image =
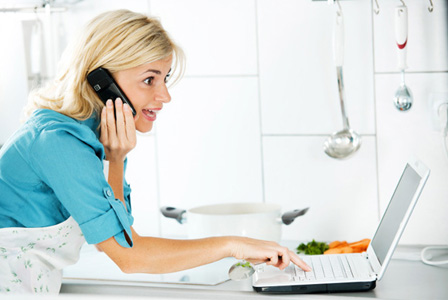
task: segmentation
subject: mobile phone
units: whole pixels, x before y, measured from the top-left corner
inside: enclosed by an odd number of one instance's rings
[[[116,98],[120,98],[123,102],[128,104],[134,116],[136,115],[135,109],[127,97],[124,93],[120,88],[108,70],[100,67],[94,70],[88,74],[87,79],[89,83],[102,101],[102,102],[106,103],[107,100],[115,101]]]

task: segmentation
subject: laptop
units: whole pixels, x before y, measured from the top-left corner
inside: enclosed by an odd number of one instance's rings
[[[382,278],[413,210],[429,175],[430,171],[421,161],[415,160],[407,163],[396,188],[366,252],[356,253],[321,255],[306,255],[301,257],[313,270],[309,272],[305,272],[298,267],[292,264],[282,271],[272,266],[264,265],[257,265],[256,270],[252,278],[252,285],[254,290],[261,293],[274,293],[278,294],[287,293],[319,293],[342,292],[367,291],[375,288],[377,280]]]

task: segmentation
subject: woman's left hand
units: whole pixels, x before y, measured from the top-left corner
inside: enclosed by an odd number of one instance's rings
[[[101,116],[101,132],[100,141],[104,147],[107,160],[111,162],[123,162],[128,152],[130,152],[136,145],[136,135],[135,122],[130,108],[128,104],[123,104],[121,99],[117,98],[115,101],[116,118],[114,115],[114,106],[112,100],[108,100],[105,107],[103,108]]]

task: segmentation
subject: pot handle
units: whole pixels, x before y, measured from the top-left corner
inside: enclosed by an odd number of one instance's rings
[[[304,215],[308,211],[309,207],[308,207],[304,209],[298,209],[284,213],[281,218],[284,225],[289,225],[298,217]]]
[[[184,215],[186,212],[186,210],[173,207],[165,206],[163,207],[161,207],[160,210],[163,215],[168,218],[172,218],[176,220],[181,224],[185,223],[186,221],[186,217],[185,219]]]

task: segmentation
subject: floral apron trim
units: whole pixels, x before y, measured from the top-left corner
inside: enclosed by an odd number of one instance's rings
[[[80,247],[86,242],[78,224],[71,216],[65,221],[54,226],[39,228],[4,228],[0,229],[0,294],[5,293],[59,293],[62,280],[62,269],[67,266],[75,263],[79,260]]]

